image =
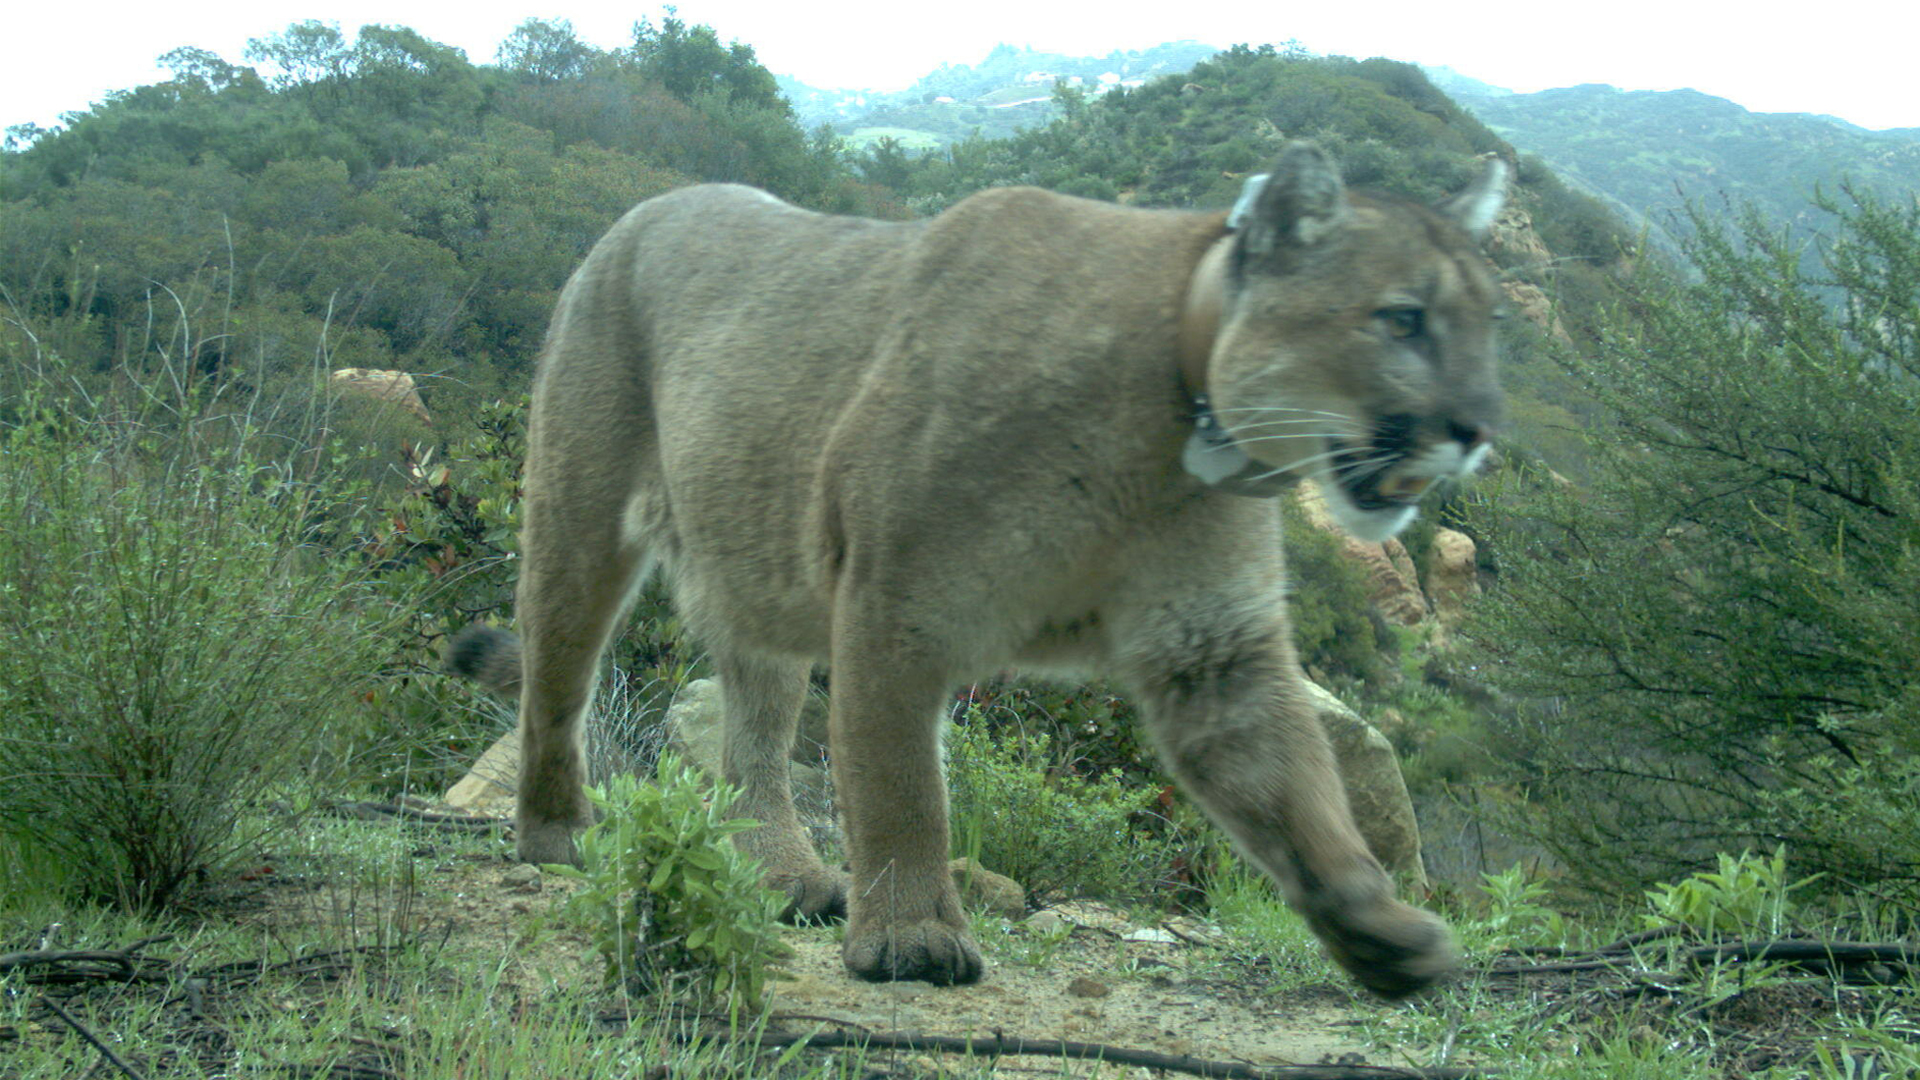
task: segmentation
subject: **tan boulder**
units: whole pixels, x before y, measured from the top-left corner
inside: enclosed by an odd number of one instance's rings
[[[455,808],[475,814],[511,817],[514,812],[520,754],[520,741],[518,729],[507,732],[483,753],[463,778],[447,791],[442,801]]]
[[[399,371],[364,368],[343,368],[331,372],[330,383],[336,390],[396,405],[425,422],[432,421],[410,373]]]
[[[1535,229],[1529,212],[1516,201],[1508,201],[1490,226],[1487,245],[1490,252],[1509,257],[1510,261],[1528,264],[1544,265],[1550,263],[1553,257]]]
[[[1425,589],[1436,617],[1444,627],[1450,629],[1458,625],[1470,600],[1480,593],[1475,545],[1471,537],[1452,529],[1438,528],[1435,533],[1431,546]]]
[[[1422,861],[1420,832],[1394,749],[1386,737],[1327,690],[1307,680],[1307,692],[1332,745],[1355,821],[1372,854],[1390,872],[1415,891],[1425,891],[1427,881]]]

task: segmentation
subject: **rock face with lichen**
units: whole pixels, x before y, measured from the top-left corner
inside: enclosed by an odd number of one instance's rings
[[[1308,693],[1332,745],[1355,821],[1372,854],[1389,871],[1414,890],[1425,890],[1427,883],[1422,860],[1419,828],[1395,750],[1387,738],[1327,690],[1307,680]]]

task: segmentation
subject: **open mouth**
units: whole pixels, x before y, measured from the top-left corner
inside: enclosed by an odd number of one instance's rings
[[[1400,469],[1410,455],[1410,448],[1404,445],[1383,444],[1384,440],[1368,444],[1335,443],[1331,471],[1333,479],[1356,507],[1365,511],[1400,509],[1415,505],[1432,488],[1433,477],[1412,475]]]

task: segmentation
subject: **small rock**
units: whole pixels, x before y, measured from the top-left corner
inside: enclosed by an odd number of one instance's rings
[[[1028,930],[1036,934],[1049,935],[1057,933],[1071,925],[1062,915],[1052,910],[1045,910],[1035,913],[1023,921]]]
[[[1178,944],[1180,940],[1177,936],[1161,928],[1138,928],[1120,936],[1123,941],[1163,944]]]
[[[969,858],[957,858],[950,862],[949,867],[964,902],[969,905],[1009,919],[1020,919],[1026,912],[1026,896],[1024,888],[1010,878],[986,869]]]
[[[1085,977],[1077,977],[1068,984],[1067,992],[1070,996],[1089,999],[1094,998],[1103,998],[1110,995],[1111,989],[1104,983]]]
[[[538,866],[530,864],[520,864],[509,869],[502,875],[501,883],[504,888],[515,891],[538,892],[541,886],[541,872]]]

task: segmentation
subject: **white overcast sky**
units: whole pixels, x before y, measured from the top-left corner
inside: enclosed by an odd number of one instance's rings
[[[752,45],[769,69],[823,87],[901,88],[942,62],[977,63],[996,42],[1095,56],[1187,38],[1221,46],[1297,39],[1311,51],[1446,65],[1484,81],[1522,91],[1597,81],[1631,89],[1697,88],[1759,111],[1829,113],[1868,128],[1920,126],[1920,4],[1912,0],[1833,0],[1811,3],[1614,0],[1421,0],[1321,0],[1303,5],[1274,0],[883,0],[680,0],[680,16]],[[43,1],[13,5],[0,46],[0,125],[53,122],[65,111],[84,108],[110,91],[165,78],[152,61],[181,44],[202,47],[239,63],[247,41],[308,18],[338,23],[349,34],[365,22],[404,25],[489,63],[500,40],[526,16],[570,19],[581,37],[603,48],[625,43],[635,18],[660,15],[659,7],[541,0],[200,0],[183,4],[103,0],[73,8]]]

